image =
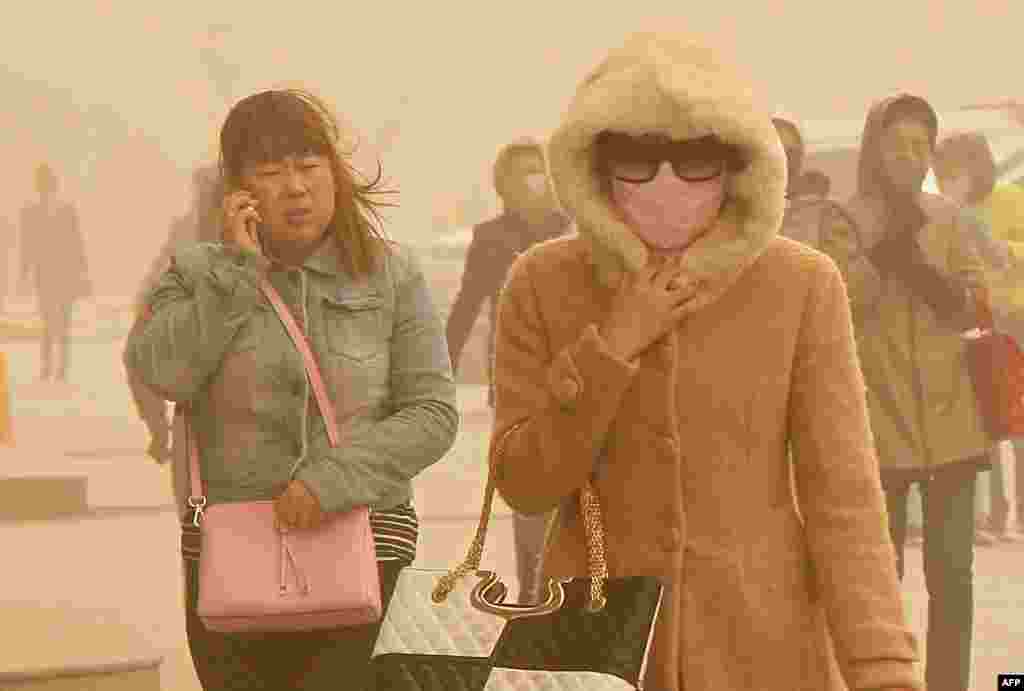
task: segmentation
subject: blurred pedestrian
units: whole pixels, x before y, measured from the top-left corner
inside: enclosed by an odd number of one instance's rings
[[[867,115],[858,163],[858,192],[845,206],[847,215],[836,214],[826,233],[824,246],[843,272],[850,292],[861,366],[866,381],[872,434],[879,458],[899,574],[903,575],[908,488],[916,482],[920,485],[924,517],[924,570],[929,596],[926,681],[929,691],[967,691],[970,687],[973,608],[974,509],[977,473],[990,467],[990,443],[978,411],[961,333],[978,325],[970,288],[985,287],[985,272],[954,202],[922,191],[923,180],[932,164],[938,129],[937,113],[925,99],[907,94],[899,94],[876,102]]]
[[[25,292],[32,277],[43,323],[40,380],[67,383],[70,358],[71,323],[75,301],[93,295],[85,249],[77,210],[73,204],[60,198],[58,176],[48,164],[42,164],[34,171],[38,200],[23,209],[21,216],[21,290]]]
[[[540,142],[525,136],[502,148],[494,164],[494,185],[504,208],[500,215],[474,227],[459,291],[453,303],[447,322],[447,337],[452,365],[456,372],[463,349],[486,301],[489,309],[487,350],[488,405],[494,406],[492,366],[497,301],[509,268],[516,257],[538,243],[563,235],[569,230],[569,219],[559,210],[548,180],[544,150]],[[548,515],[530,516],[516,514],[514,521],[517,566],[520,588],[519,601],[536,603],[540,596],[539,568]]]
[[[942,193],[960,205],[967,217],[979,254],[985,261],[993,310],[999,324],[1024,345],[1024,245],[1024,190],[1014,185],[997,183],[997,165],[987,138],[980,132],[962,132],[945,137],[937,147],[935,161],[936,180]],[[1019,501],[1014,484],[1008,481],[1007,474],[1015,475],[1022,470],[1011,441],[1004,441],[992,453],[992,469],[978,486],[989,490],[978,493],[989,498],[976,539],[979,544],[991,543],[993,537],[1006,541],[1019,541],[1019,535],[1010,521]]]
[[[786,210],[780,234],[816,248],[820,245],[823,224],[828,217],[828,203],[821,197],[809,194],[802,188],[803,174],[803,162],[806,154],[803,134],[795,119],[778,115],[772,119],[785,153],[787,169]]]

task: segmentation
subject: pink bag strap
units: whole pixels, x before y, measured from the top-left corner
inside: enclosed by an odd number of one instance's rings
[[[268,299],[303,359],[304,367],[320,412],[324,419],[329,442],[332,448],[337,447],[338,441],[337,419],[334,407],[329,397],[315,356],[305,336],[285,303],[271,283],[265,278],[260,281],[260,289]],[[202,483],[198,448],[191,422],[191,412],[188,405],[179,403],[176,407],[176,414],[184,414],[185,441],[189,458],[190,491],[189,506],[201,510],[206,504]]]

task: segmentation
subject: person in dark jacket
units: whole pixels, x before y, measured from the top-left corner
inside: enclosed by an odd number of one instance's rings
[[[985,269],[966,228],[962,211],[952,200],[921,191],[925,175],[933,164],[939,118],[928,101],[911,94],[898,94],[878,102],[868,113],[859,154],[857,194],[845,204],[846,217],[837,213],[824,234],[824,251],[833,258],[846,278],[857,336],[859,357],[867,389],[871,428],[878,456],[898,570],[902,578],[908,492],[914,483],[920,487],[924,518],[924,571],[929,597],[925,683],[930,691],[966,691],[970,686],[971,648],[973,625],[973,572],[976,482],[978,472],[989,469],[992,443],[983,426],[966,362],[964,333],[979,323],[970,292],[987,288]]]
[[[142,282],[136,301],[136,316],[140,317],[145,297],[169,266],[174,253],[188,245],[200,242],[218,242],[221,234],[220,211],[220,201],[223,196],[223,188],[217,166],[199,167],[193,173],[194,200],[189,211],[172,222],[168,237],[155,258]],[[136,372],[126,368],[126,377],[138,414],[146,425],[151,440],[146,453],[158,463],[164,463],[169,460],[170,448],[170,422],[168,418],[166,401],[143,383]]]
[[[21,214],[21,282],[24,290],[33,276],[43,325],[40,380],[45,381],[55,377],[60,383],[66,383],[69,364],[71,318],[75,301],[92,295],[84,243],[80,229],[78,212],[72,203],[63,201],[58,197],[59,183],[56,173],[49,165],[43,164],[36,169],[36,187],[39,197],[38,201],[25,207]],[[60,365],[54,364],[56,354]]]
[[[772,120],[786,156],[787,172],[786,209],[780,234],[786,237],[816,248],[820,246],[822,227],[829,205],[823,196],[808,194],[803,185],[803,164],[806,153],[806,147],[801,129],[794,119],[777,115]]]
[[[544,149],[534,138],[522,138],[501,149],[494,165],[494,186],[505,207],[500,215],[474,227],[460,287],[448,317],[447,338],[452,366],[456,371],[460,356],[485,301],[489,302],[489,317],[487,370],[488,380],[488,404],[494,406],[493,357],[496,304],[509,267],[518,255],[537,243],[565,234],[569,227],[569,220],[558,208],[547,176]],[[538,517],[517,515],[515,521],[516,550],[521,602],[534,602],[539,598],[540,561],[548,515]]]

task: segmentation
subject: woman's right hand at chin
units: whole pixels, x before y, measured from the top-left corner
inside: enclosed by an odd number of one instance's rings
[[[664,262],[653,262],[636,273],[626,272],[621,280],[608,317],[598,330],[612,353],[626,361],[632,360],[667,333],[685,316],[687,304],[697,294],[698,284],[680,269]]]

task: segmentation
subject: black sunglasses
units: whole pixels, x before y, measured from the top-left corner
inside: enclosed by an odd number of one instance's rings
[[[738,167],[739,157],[734,148],[724,143],[713,135],[685,141],[674,141],[661,135],[649,135],[633,136],[621,133],[605,131],[599,134],[595,142],[598,165],[602,173],[619,180],[632,183],[647,183],[655,178],[663,162],[668,161],[677,177],[687,181],[698,182],[714,179],[726,170]]]

